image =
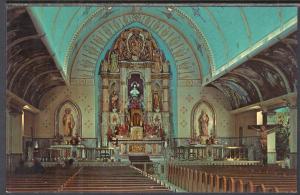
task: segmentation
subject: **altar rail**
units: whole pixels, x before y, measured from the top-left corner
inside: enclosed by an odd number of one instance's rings
[[[80,145],[76,147],[77,154],[76,155],[78,159],[87,160],[106,160],[116,158],[115,154],[122,155],[140,154],[145,155],[162,155],[162,149],[164,141],[158,139],[140,140],[118,140],[118,144],[117,151],[115,146],[116,140],[111,141],[107,147],[99,147],[100,144],[98,143],[96,138],[83,138],[80,143]],[[31,139],[23,138],[24,148],[24,159],[29,161],[29,147],[33,148],[33,157],[40,159],[43,162],[51,162],[56,161],[58,158],[63,159],[71,158],[72,154],[72,149],[71,145],[65,144],[62,142],[58,142],[53,138],[35,138]]]
[[[160,140],[154,140],[148,139],[150,140],[112,140],[111,143],[113,145],[117,145],[119,148],[119,154],[122,155],[141,154],[142,155],[162,155],[163,153],[163,151],[164,141]]]
[[[195,160],[206,159],[209,157],[208,153],[212,153],[211,157],[215,160],[220,160],[224,159],[233,160],[248,160],[255,161],[260,160],[261,152],[259,138],[258,136],[249,136],[245,137],[218,137],[214,139],[217,140],[217,144],[211,145],[211,150],[207,149],[206,145],[197,144],[197,148],[195,145],[191,145],[191,138],[183,137],[185,138],[174,138],[172,143],[173,147],[174,157],[178,159],[185,160]]]

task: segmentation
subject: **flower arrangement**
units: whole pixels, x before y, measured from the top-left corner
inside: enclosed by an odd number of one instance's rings
[[[77,133],[74,137],[73,135],[70,141],[71,145],[78,145],[80,143],[81,139],[79,135]]]
[[[107,135],[107,139],[108,141],[112,141],[113,135],[111,128],[108,128]]]
[[[126,136],[128,133],[128,126],[124,124],[120,125],[116,128],[118,128],[118,134],[122,136]]]
[[[54,142],[55,141],[59,144],[61,144],[63,141],[63,135],[59,134],[59,133],[58,131],[54,138]]]

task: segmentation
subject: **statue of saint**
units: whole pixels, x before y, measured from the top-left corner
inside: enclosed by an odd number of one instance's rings
[[[119,71],[118,66],[118,55],[114,50],[111,54],[111,62],[110,71],[113,72],[117,72]]]
[[[208,126],[209,118],[207,114],[205,113],[203,112],[205,111],[201,111],[201,113],[198,119],[200,132],[200,136],[208,136]]]
[[[161,65],[162,63],[161,52],[157,49],[153,51],[153,62],[154,60],[153,72],[158,73],[160,73],[162,69]]]
[[[116,92],[115,93],[115,89],[112,93],[111,100],[112,111],[113,109],[117,109],[118,107],[118,100],[119,98]]]
[[[73,128],[75,127],[75,123],[72,113],[71,115],[71,110],[70,108],[66,108],[65,110],[65,114],[63,116],[63,122],[64,132],[64,136],[72,136],[73,132]]]
[[[155,92],[153,96],[153,109],[155,110],[159,110],[159,96],[157,92]]]
[[[137,88],[137,85],[135,84],[134,83],[133,88],[130,92],[131,97],[138,97],[140,93]]]

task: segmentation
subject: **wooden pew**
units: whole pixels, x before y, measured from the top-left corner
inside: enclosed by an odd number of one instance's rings
[[[255,166],[251,165],[247,166],[243,165],[239,166],[196,166],[179,166],[179,175],[176,171],[178,168],[178,166],[174,165],[174,172],[171,172],[172,181],[175,181],[174,184],[176,185],[176,178],[180,178],[181,182],[179,182],[178,186],[181,187],[190,192],[196,192],[194,191],[203,192],[248,192],[263,191],[270,192],[268,191],[291,192],[296,192],[296,171],[283,169],[277,166]],[[182,178],[186,178],[189,180],[197,180],[195,181],[190,181],[182,183]],[[196,169],[197,171],[198,177],[194,176]],[[282,176],[285,179],[282,182]],[[204,173],[202,170],[208,171]]]

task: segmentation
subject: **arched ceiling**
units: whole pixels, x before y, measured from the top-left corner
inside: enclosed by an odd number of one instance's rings
[[[221,77],[217,79],[209,84],[223,92],[231,104],[232,109],[236,109],[278,97],[281,97],[287,94],[291,94],[297,90],[296,87],[297,75],[296,77],[297,67],[296,53],[297,43],[297,34],[293,33],[279,42],[263,51],[238,67]]]
[[[156,6],[148,7],[138,7],[126,6],[120,7],[116,6],[110,7],[105,6],[91,7],[79,7],[74,6],[62,7],[28,7],[28,10],[36,26],[41,33],[45,33],[45,39],[49,49],[54,56],[57,66],[61,68],[68,79],[72,77],[92,77],[95,73],[96,64],[99,59],[94,59],[93,66],[88,67],[89,71],[84,70],[88,74],[83,74],[75,71],[78,61],[85,62],[89,59],[83,57],[83,47],[87,48],[92,46],[93,41],[95,50],[93,58],[99,58],[102,49],[109,44],[110,39],[117,36],[122,28],[135,22],[146,26],[149,31],[156,34],[160,37],[161,44],[166,46],[176,61],[175,50],[176,43],[183,44],[185,48],[180,49],[183,53],[190,61],[181,64],[176,64],[179,78],[186,79],[207,79],[206,81],[230,67],[243,62],[248,58],[256,54],[263,49],[273,44],[276,38],[281,38],[287,35],[296,29],[297,23],[297,7],[189,7],[185,6],[179,7]],[[111,26],[111,30],[98,28],[102,25],[108,24],[110,22],[117,25]],[[165,34],[165,29],[170,30],[170,39],[174,35],[173,45]],[[104,39],[100,45],[93,38],[100,35]]]
[[[26,10],[25,7],[13,7],[8,9],[7,16],[7,49],[6,47],[7,55],[7,67],[6,71],[7,81],[7,90],[33,106],[38,107],[42,96],[49,90],[57,86],[65,85],[65,82],[60,72],[57,68],[51,56],[41,39],[44,35],[37,33],[31,19]]]

